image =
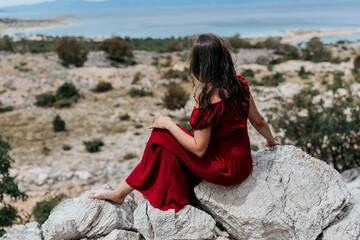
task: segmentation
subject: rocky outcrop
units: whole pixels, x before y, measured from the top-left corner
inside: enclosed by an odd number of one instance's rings
[[[91,238],[103,236],[108,234],[115,229],[122,229],[129,230],[133,229],[133,212],[136,206],[135,202],[133,198],[133,194],[127,196],[123,204],[119,204],[109,201],[88,198],[88,194],[93,190],[101,188],[112,190],[118,187],[108,184],[94,188],[83,193],[80,197],[66,200],[61,203],[52,210],[50,215],[46,222],[42,226],[43,234],[45,239],[49,240],[66,239],[77,239],[82,237]]]
[[[254,167],[252,172],[246,180],[237,185],[229,187],[220,186],[204,181],[195,188],[195,192],[204,209],[236,239],[315,239],[335,218],[349,201],[350,195],[339,173],[324,162],[311,157],[305,152],[292,146],[277,146],[259,151],[253,154]]]
[[[140,202],[134,213],[134,224],[138,231],[148,240],[154,239],[155,240],[188,239],[198,240],[205,239],[210,239],[215,237],[215,220],[208,214],[192,206],[187,205],[182,209],[175,213],[174,209],[172,209],[165,211],[160,210],[151,206],[147,199],[143,198]]]
[[[42,231],[38,222],[32,222],[30,223],[25,224],[27,225],[17,225],[13,227],[1,238],[0,239],[5,240],[42,240]]]
[[[311,157],[303,151],[292,146],[276,146],[258,151],[252,155],[254,168],[246,180],[239,184],[227,187],[213,184],[203,181],[195,188],[195,192],[200,202],[199,209],[189,205],[177,212],[173,210],[163,211],[151,206],[146,198],[141,199],[137,208],[132,195],[128,196],[123,204],[117,204],[110,201],[97,199],[88,199],[88,193],[94,189],[84,192],[80,197],[66,200],[53,209],[48,219],[41,228],[36,222],[13,227],[2,239],[46,239],[99,239],[104,240],[127,239],[215,239],[222,240],[231,238],[237,239],[336,240],[360,240],[360,206],[358,193],[359,187],[360,169],[353,169],[346,171],[341,175],[335,170],[322,161]],[[116,186],[106,184],[95,188],[115,189]]]

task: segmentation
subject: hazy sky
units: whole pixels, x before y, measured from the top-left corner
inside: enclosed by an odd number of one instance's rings
[[[0,2],[0,8],[3,7],[19,5],[29,5],[38,3],[42,2],[46,2],[55,1],[53,0],[4,0],[6,1],[2,0]],[[86,1],[90,1],[94,2],[107,1],[105,0],[83,0]]]

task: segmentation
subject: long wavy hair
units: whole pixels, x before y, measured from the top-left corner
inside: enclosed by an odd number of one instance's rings
[[[231,52],[235,52],[228,41],[211,33],[206,33],[198,36],[191,48],[189,59],[189,65],[186,70],[193,83],[193,88],[195,85],[194,77],[202,84],[199,86],[201,89],[198,98],[198,102],[200,110],[200,114],[197,115],[197,120],[202,120],[204,113],[204,107],[210,106],[210,113],[209,122],[214,116],[214,108],[212,105],[211,100],[214,94],[218,91],[219,96],[229,110],[232,118],[236,119],[229,105],[229,101],[233,100],[238,103],[243,107],[245,107],[245,97],[243,93],[243,83],[236,75],[233,60],[231,56]],[[195,89],[195,96],[196,94],[198,89]]]

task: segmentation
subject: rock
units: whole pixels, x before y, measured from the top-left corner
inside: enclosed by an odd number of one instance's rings
[[[228,187],[217,185],[203,181],[195,188],[195,192],[203,208],[213,216],[217,222],[221,224],[231,236],[238,239],[314,239],[332,222],[349,200],[350,194],[341,178],[340,174],[323,161],[311,157],[305,152],[293,146],[276,146],[258,151],[252,155],[254,167],[249,177],[239,184]]]
[[[346,240],[360,240],[360,199],[356,199],[352,196],[350,200],[346,205],[339,215],[336,218],[323,232],[320,236],[318,240],[339,240],[337,239]]]
[[[354,197],[355,199],[359,199],[360,202],[360,167],[357,168],[355,168],[344,171],[341,175],[348,189]]]
[[[87,191],[77,198],[67,199],[54,208],[51,212],[49,217],[42,226],[43,234],[46,240],[55,239],[78,239],[83,237],[90,238],[98,237],[109,234],[113,229],[123,229],[128,230],[133,229],[133,212],[136,207],[136,204],[133,198],[133,194],[129,194],[126,198],[124,203],[119,204],[106,200],[88,198],[88,194],[93,190],[102,188],[112,190],[116,189],[117,187],[113,185],[107,184],[105,185],[99,186]]]
[[[105,240],[141,240],[141,236],[139,233],[135,232],[118,229],[116,229],[102,239]]]
[[[0,239],[3,240],[25,240],[23,239],[30,240],[42,240],[42,231],[38,222],[30,222],[32,223],[28,223],[25,225],[17,225],[13,227],[4,235]]]
[[[134,224],[136,229],[147,239],[161,240],[174,239],[212,239],[215,235],[215,220],[208,214],[190,205],[187,205],[177,212],[173,209],[165,211],[152,207],[145,197],[140,200],[134,214]]]

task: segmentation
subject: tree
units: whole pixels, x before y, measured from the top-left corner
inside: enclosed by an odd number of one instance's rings
[[[121,62],[125,62],[126,58],[132,58],[133,56],[132,50],[130,48],[128,42],[117,37],[112,37],[114,38],[104,40],[99,46],[99,49],[103,50],[107,54],[108,58],[114,61]]]
[[[18,199],[26,200],[27,196],[24,192],[21,192],[11,176],[9,176],[9,170],[11,167],[11,162],[15,161],[10,157],[8,153],[11,149],[10,145],[4,138],[3,140],[2,136],[0,132],[0,203],[4,206],[0,210],[0,227],[11,226],[15,219],[20,218],[17,214],[17,210],[13,206],[9,204],[4,202],[5,195],[8,195],[11,199],[15,201]],[[0,236],[6,232],[2,229],[0,229]]]
[[[73,37],[69,37],[65,36],[67,37],[62,37],[58,39],[55,43],[55,49],[57,53],[59,58],[62,60],[62,64],[65,66],[69,66],[69,64],[73,64],[77,67],[81,67],[87,59],[88,50],[84,47]]]
[[[59,115],[56,115],[54,119],[53,120],[52,125],[53,123],[53,128],[54,132],[66,131],[65,130],[65,125],[66,125],[64,121],[63,121]]]
[[[325,48],[324,44],[322,42],[319,38],[315,37],[314,37],[306,43],[306,48],[302,49],[303,55],[304,60],[316,62],[330,62],[332,58],[331,51]]]
[[[332,104],[324,106],[324,100],[319,95],[319,91],[310,87],[306,87],[290,101],[284,101],[281,110],[273,109],[273,115],[268,115],[270,122],[277,133],[281,130],[285,133],[282,142],[296,145],[315,157],[325,161],[329,164],[332,164],[335,169],[341,172],[347,169],[358,167],[360,166],[360,99],[353,95],[348,87],[344,96],[334,92],[330,100]],[[317,102],[316,103],[316,99],[321,99]]]

